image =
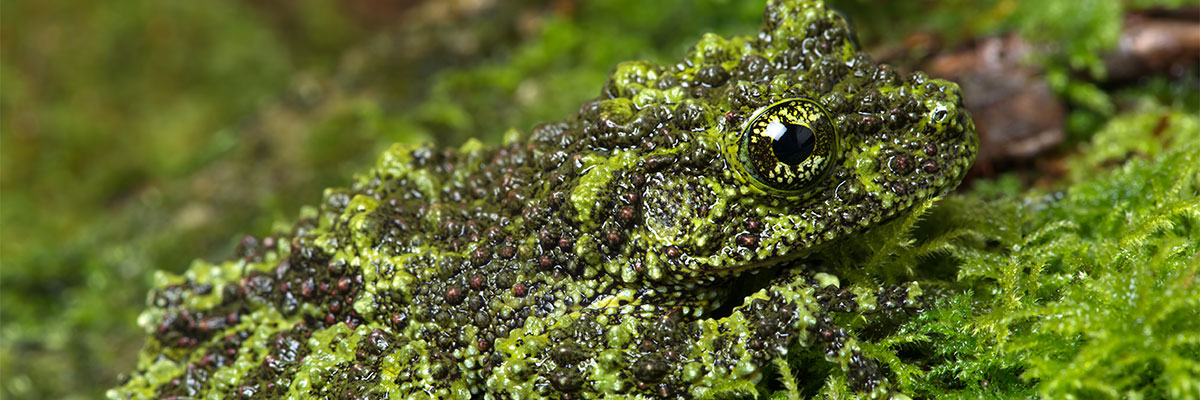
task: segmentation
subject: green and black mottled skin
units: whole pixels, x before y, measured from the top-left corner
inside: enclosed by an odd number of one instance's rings
[[[973,158],[977,140],[956,85],[917,73],[904,77],[855,50],[846,22],[817,1],[777,0],[768,3],[761,32],[755,37],[706,35],[678,65],[627,62],[617,66],[599,96],[562,121],[540,125],[524,136],[512,131],[501,147],[471,142],[455,150],[395,146],[350,188],[328,190],[319,208],[306,210],[290,232],[261,239],[245,238],[236,258],[218,264],[196,263],[182,276],[162,276],[140,321],[150,334],[136,369],[110,398],[625,398],[700,398],[753,395],[764,370],[783,361],[789,349],[808,349],[843,367],[851,388],[874,396],[888,394],[886,370],[860,354],[852,337],[831,322],[833,313],[878,311],[911,305],[920,289],[912,284],[893,288],[839,287],[834,276],[804,272],[797,262],[824,245],[852,238],[890,219],[909,214],[958,185]],[[730,160],[748,118],[763,107],[790,98],[807,98],[824,108],[837,132],[829,170],[801,191],[784,194],[767,191]],[[747,296],[729,294],[730,281],[760,270],[775,274]]]

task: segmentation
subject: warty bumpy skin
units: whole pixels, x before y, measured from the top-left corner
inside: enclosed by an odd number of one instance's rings
[[[139,322],[149,334],[136,368],[109,398],[602,398],[704,398],[755,394],[764,370],[783,361],[789,351],[808,349],[841,366],[852,389],[881,397],[890,391],[885,371],[856,350],[854,338],[830,323],[832,313],[867,312],[911,306],[921,290],[913,284],[884,289],[838,285],[832,275],[807,273],[799,266],[805,255],[911,212],[957,186],[973,159],[978,141],[956,84],[916,74],[904,76],[857,51],[845,20],[818,1],[770,0],[758,35],[726,38],[708,34],[676,65],[630,62],[617,65],[598,97],[561,121],[540,125],[526,135],[512,132],[501,146],[486,146],[473,140],[455,150],[395,146],[349,188],[327,190],[319,207],[307,209],[289,232],[261,239],[245,238],[235,258],[217,264],[197,262],[182,276],[162,275]],[[740,138],[763,131],[746,128],[750,119],[785,99],[807,99],[821,108],[835,134],[815,132],[832,145],[802,147],[827,163],[802,187],[779,192],[757,181],[738,158]],[[759,286],[732,296],[730,281],[763,270],[775,275]]]

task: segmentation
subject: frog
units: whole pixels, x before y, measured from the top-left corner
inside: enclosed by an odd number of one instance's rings
[[[394,145],[348,187],[326,189],[318,206],[304,208],[295,223],[266,237],[245,236],[230,259],[215,263],[196,261],[184,274],[159,274],[138,322],[148,333],[135,369],[107,394],[109,398],[359,398],[454,399],[751,398],[764,395],[764,376],[790,376],[788,360],[802,353],[831,364],[852,390],[869,398],[895,396],[884,366],[862,353],[856,336],[835,324],[838,313],[860,315],[916,307],[923,292],[916,282],[884,287],[865,282],[842,283],[837,276],[812,268],[811,255],[918,212],[961,183],[979,144],[957,84],[880,65],[859,49],[846,18],[817,0],[768,0],[758,34],[727,37],[707,33],[675,64],[634,61],[617,64],[594,98],[563,119],[508,133],[496,146],[472,140],[455,148]]]

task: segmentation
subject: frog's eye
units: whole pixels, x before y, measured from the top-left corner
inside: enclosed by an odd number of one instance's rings
[[[741,170],[757,184],[783,195],[795,195],[823,177],[834,162],[833,158],[837,153],[838,138],[829,115],[820,105],[809,99],[797,98],[784,100],[771,105],[755,114],[747,124],[738,141],[737,156]]]

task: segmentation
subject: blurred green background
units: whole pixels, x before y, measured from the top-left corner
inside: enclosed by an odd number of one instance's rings
[[[537,122],[558,119],[598,92],[609,70],[617,61],[639,59],[673,63],[704,32],[752,34],[763,9],[759,2],[726,0],[664,1],[489,0],[411,1],[355,0],[69,1],[7,0],[0,4],[0,341],[0,398],[97,398],[132,366],[143,337],[135,322],[155,270],[181,272],[196,258],[215,260],[228,256],[242,234],[264,234],[274,222],[293,219],[301,205],[315,203],[324,187],[344,185],[392,142],[433,142],[451,146],[471,137],[495,143],[508,128],[526,130]],[[889,2],[884,7],[867,0],[842,0],[833,3],[852,18],[867,50],[899,45],[906,50],[896,63],[927,56],[902,41],[909,33],[933,33],[949,48],[991,34],[1016,31],[1035,43],[1053,43],[1031,60],[1054,78],[1053,87],[1070,105],[1072,137],[1078,143],[1115,111],[1107,90],[1087,80],[1098,73],[1102,53],[1115,45],[1126,9],[1196,3],[1179,1],[939,1]]]

